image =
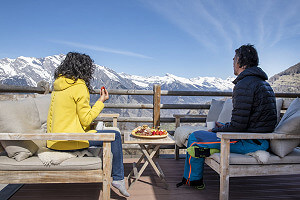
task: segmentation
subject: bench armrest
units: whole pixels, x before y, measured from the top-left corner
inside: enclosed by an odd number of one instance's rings
[[[89,140],[110,141],[114,141],[115,139],[115,134],[113,133],[0,133],[0,140]]]
[[[218,132],[216,136],[222,139],[300,139],[300,135],[290,135],[274,133],[256,133],[238,132]]]
[[[94,124],[98,123],[100,121],[104,121],[104,118],[112,118],[113,120],[113,127],[117,127],[117,122],[118,118],[120,115],[116,113],[111,114],[107,113],[100,113],[94,121]]]
[[[176,128],[180,126],[181,120],[181,118],[191,118],[200,119],[205,118],[208,116],[206,115],[198,115],[182,114],[174,114],[173,116],[175,119],[175,126]]]
[[[173,114],[173,117],[177,118],[192,117],[205,117],[208,115],[198,115],[194,114],[196,115],[188,114]]]

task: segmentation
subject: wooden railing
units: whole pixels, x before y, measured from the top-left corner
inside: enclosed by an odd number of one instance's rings
[[[209,109],[211,105],[207,104],[161,104],[161,96],[199,96],[222,97],[231,97],[233,92],[209,91],[175,91],[161,90],[161,85],[154,85],[152,90],[126,90],[112,89],[108,90],[110,95],[142,95],[153,96],[153,104],[121,104],[105,103],[105,108],[122,109],[153,109],[153,117],[119,117],[117,122],[140,122],[153,123],[153,126],[159,126],[161,122],[166,123],[175,123],[175,117],[160,117],[161,109]],[[52,91],[48,88],[44,87],[14,86],[8,85],[0,85],[0,93],[37,93],[42,94]],[[181,122],[186,123],[201,122],[205,122],[205,117],[200,117],[188,118],[189,117],[181,119]],[[300,93],[276,93],[276,97],[287,98],[293,98],[300,97]],[[90,94],[99,94],[100,89],[94,89],[96,90]],[[286,109],[288,107],[283,105],[283,109]]]

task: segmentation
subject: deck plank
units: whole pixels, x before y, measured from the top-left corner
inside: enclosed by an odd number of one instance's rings
[[[217,200],[219,193],[219,178],[218,174],[206,166],[204,178],[206,186],[206,190],[197,190],[191,187],[183,186],[177,189],[175,185],[181,180],[183,173],[184,159],[177,160],[171,159],[165,159],[159,158],[158,161],[165,175],[169,186],[169,190],[164,189],[163,184],[151,168],[147,167],[139,180],[129,190],[131,197],[127,199],[137,200],[195,200]],[[237,200],[251,200],[255,199],[264,200],[268,199],[277,200],[287,200],[300,199],[300,175],[289,175],[285,176],[277,176],[239,177],[230,179],[230,199]],[[103,184],[92,184],[31,184],[25,185],[9,200],[61,200],[93,200],[98,199],[100,190]],[[132,162],[137,162],[138,159],[132,158],[127,158],[124,160],[125,172],[127,176],[132,168]],[[120,200],[127,198],[122,197],[117,190],[113,188],[111,194],[111,199]]]

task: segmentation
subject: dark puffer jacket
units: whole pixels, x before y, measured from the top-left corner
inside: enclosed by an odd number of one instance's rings
[[[216,132],[272,132],[274,129],[277,121],[276,106],[276,101],[274,93],[272,88],[266,81],[268,78],[265,72],[261,68],[257,67],[246,68],[242,73],[241,72],[238,76],[233,82],[235,85],[232,98],[233,103],[233,107],[231,121],[224,126],[223,127],[215,128],[211,131]]]

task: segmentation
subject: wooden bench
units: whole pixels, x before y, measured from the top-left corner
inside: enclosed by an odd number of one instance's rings
[[[111,142],[115,140],[115,135],[114,131],[119,130],[115,127],[107,130],[111,130],[111,132],[105,133],[44,133],[43,128],[47,120],[47,116],[50,99],[50,95],[29,99],[25,99],[17,101],[1,101],[1,120],[6,120],[1,122],[0,141],[8,140],[25,140],[42,141],[37,147],[42,148],[46,146],[46,140],[92,140],[103,141],[103,155],[101,160],[100,156],[96,157],[72,158],[65,161],[58,165],[52,165],[49,167],[43,165],[38,156],[34,155],[26,159],[19,162],[11,158],[4,154],[0,155],[0,184],[29,184],[52,183],[97,183],[103,182],[103,187],[101,195],[101,199],[110,199],[111,170],[112,166],[111,147]],[[113,118],[113,125],[117,127],[117,119],[120,114],[100,114],[96,121],[106,118]],[[32,127],[32,124],[35,124],[34,133],[22,128]],[[22,126],[22,123],[28,123],[28,126]],[[6,117],[10,112],[13,115]],[[15,121],[11,122],[8,119],[14,119]],[[16,130],[14,127],[21,127]],[[34,122],[39,121],[38,124]]]
[[[233,155],[230,152],[230,139],[300,139],[300,135],[287,135],[272,133],[248,133],[220,132],[216,134],[221,140],[221,148],[220,159],[216,159],[209,157],[205,159],[205,163],[218,173],[220,176],[220,189],[219,200],[225,200],[229,199],[229,178],[232,177],[255,176],[279,175],[300,174],[300,163],[285,163],[263,164],[230,164],[230,155]],[[296,156],[300,157],[300,153]]]
[[[110,199],[111,170],[111,142],[115,140],[115,133],[100,133],[102,134],[94,133],[33,133],[0,133],[0,140],[94,140],[103,141],[103,166],[99,166],[99,169],[93,170],[67,170],[69,171],[61,170],[59,171],[55,170],[49,171],[40,170],[42,171],[8,170],[4,170],[0,169],[0,184],[24,184],[59,183],[92,183],[103,182],[102,194],[100,199]]]
[[[229,199],[229,178],[232,177],[255,176],[280,175],[300,174],[300,148],[296,148],[292,153],[288,155],[283,158],[279,158],[279,157],[272,154],[269,160],[273,160],[272,162],[264,164],[256,163],[255,164],[256,160],[252,157],[247,155],[230,153],[230,139],[281,139],[285,140],[292,139],[300,139],[300,134],[294,135],[289,135],[273,133],[255,133],[223,132],[218,132],[217,135],[221,140],[221,153],[217,153],[205,159],[205,163],[220,175],[220,187],[219,200],[225,200]],[[180,121],[182,118],[189,117],[202,118],[202,122],[206,120],[203,120],[204,115],[174,115],[176,122],[176,127],[180,127]],[[281,110],[281,117],[283,114],[283,112],[287,110],[292,101],[290,100],[284,100]],[[243,159],[250,159],[255,160],[255,162],[238,162]],[[284,161],[288,157],[289,157],[295,160],[292,162]],[[176,149],[176,158],[178,158],[179,150],[178,145]]]

